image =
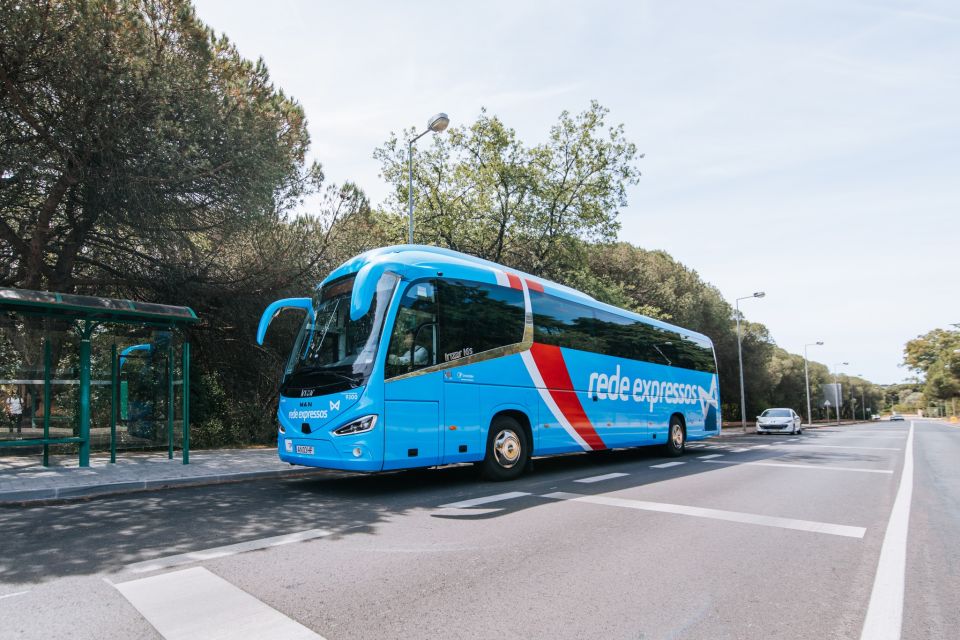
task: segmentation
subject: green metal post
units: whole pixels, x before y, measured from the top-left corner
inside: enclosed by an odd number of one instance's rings
[[[117,354],[117,347],[114,342],[111,349],[111,400],[110,405],[111,409],[110,420],[110,462],[115,464],[116,458],[117,417],[119,394],[119,370]]]
[[[167,415],[168,429],[168,459],[173,459],[174,449],[174,364],[173,366],[174,352],[172,345],[168,350],[167,373],[168,381]]]
[[[190,433],[189,422],[189,407],[190,387],[189,383],[190,361],[190,346],[189,342],[184,341],[182,348],[182,419],[183,429],[182,460],[183,464],[189,464],[189,437]]]
[[[45,443],[43,446],[43,459],[42,463],[44,467],[49,466],[49,444],[45,444],[49,437],[51,403],[51,379],[52,357],[52,350],[49,338],[45,338],[44,343],[44,382],[43,401],[44,405],[43,424],[43,436]]]
[[[79,355],[80,375],[80,424],[79,435],[81,439],[79,451],[79,467],[89,467],[90,449],[90,411],[91,396],[90,392],[91,356],[91,336],[94,326],[91,322],[85,322],[80,332],[80,351]]]

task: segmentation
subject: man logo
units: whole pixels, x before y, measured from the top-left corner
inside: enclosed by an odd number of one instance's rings
[[[336,401],[335,402],[331,400],[329,403],[329,407],[331,411],[339,411],[340,409],[340,400]]]

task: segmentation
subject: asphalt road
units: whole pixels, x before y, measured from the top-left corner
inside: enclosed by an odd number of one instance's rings
[[[0,509],[0,637],[7,638],[427,638],[960,638],[960,427],[928,422],[899,422],[809,430],[801,436],[746,436],[690,447],[685,457],[669,460],[650,448],[537,460],[533,471],[514,483],[485,483],[464,467],[364,476],[335,473],[306,480],[272,481],[172,490],[56,506]]]

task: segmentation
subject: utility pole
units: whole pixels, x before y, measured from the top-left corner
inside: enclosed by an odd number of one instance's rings
[[[807,348],[810,346],[821,346],[825,343],[822,341],[817,341],[817,342],[804,345],[805,384],[807,407],[807,415],[808,423],[812,425],[813,421],[811,408],[810,389],[809,380],[808,363]]]

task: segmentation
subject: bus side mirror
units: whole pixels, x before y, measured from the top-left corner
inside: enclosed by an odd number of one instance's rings
[[[278,300],[272,303],[266,308],[261,316],[257,332],[257,344],[262,346],[267,329],[274,318],[280,314],[285,309],[301,309],[305,310],[311,319],[314,314],[312,298],[288,298]]]

